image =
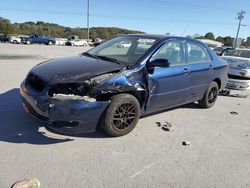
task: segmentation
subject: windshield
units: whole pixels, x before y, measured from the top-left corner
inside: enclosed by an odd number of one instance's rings
[[[127,65],[132,65],[136,63],[146,52],[155,42],[157,40],[155,39],[136,37],[117,37],[115,38],[110,40],[88,51],[87,53],[98,58],[105,58],[106,60],[110,60]]]
[[[227,50],[224,52],[224,56],[230,56],[239,57],[246,58],[250,58],[250,50],[229,50],[231,49]]]

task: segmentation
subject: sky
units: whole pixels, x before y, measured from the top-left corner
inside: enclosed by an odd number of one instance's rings
[[[162,34],[168,33],[179,36],[193,35],[197,33],[203,35],[208,32],[213,32],[216,36],[235,36],[237,31],[238,24],[237,13],[242,10],[246,11],[246,15],[242,22],[243,25],[240,31],[239,37],[244,38],[250,36],[250,0],[164,0],[90,0],[90,27],[96,27],[100,26],[111,27],[117,27],[142,31],[147,33]],[[87,23],[87,0],[5,0],[1,0],[0,7],[0,16],[8,19],[12,22],[41,21],[55,23],[65,26],[74,27],[86,27]]]

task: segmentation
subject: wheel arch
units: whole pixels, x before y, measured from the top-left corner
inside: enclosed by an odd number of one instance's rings
[[[111,96],[112,97],[119,94],[129,94],[133,96],[137,99],[139,103],[141,108],[144,106],[146,99],[146,97],[147,95],[145,90],[141,90],[143,91],[132,91],[122,92],[112,93],[108,93],[100,95],[97,96],[97,100],[104,101],[105,101],[111,100]]]
[[[219,87],[220,90],[221,86],[221,80],[218,78],[214,79],[213,81],[217,83]]]

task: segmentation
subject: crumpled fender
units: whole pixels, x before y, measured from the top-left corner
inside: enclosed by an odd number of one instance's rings
[[[127,70],[123,71],[122,73],[115,76],[105,81],[100,83],[92,88],[90,92],[90,95],[96,95],[99,93],[117,93],[135,91],[144,91],[148,90],[145,88],[147,88],[145,80],[145,74],[143,69],[137,69],[132,72]]]

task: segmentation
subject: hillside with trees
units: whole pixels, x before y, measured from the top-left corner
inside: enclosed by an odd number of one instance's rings
[[[70,35],[77,35],[81,38],[87,38],[87,29],[78,27],[79,28],[74,28],[62,26],[57,24],[44,22],[43,21],[18,23],[13,24],[7,19],[0,17],[0,34],[11,35],[20,35],[41,34],[50,37],[60,38],[64,38]],[[138,31],[125,29],[113,27],[91,27],[90,30],[90,39],[96,38],[111,39],[114,35],[123,34],[127,34],[144,33],[140,31]],[[187,35],[187,37],[199,39],[206,39],[215,40],[222,43],[226,46],[232,46],[233,40],[232,36],[224,36],[226,37],[219,36],[215,38],[214,34],[211,32],[209,32],[203,36],[196,34],[192,37]],[[243,41],[242,45],[247,46],[245,47],[250,47],[250,36],[245,40]],[[165,34],[170,35],[170,32]]]
[[[40,34],[51,37],[60,38],[64,38],[70,35],[77,35],[81,38],[87,38],[87,29],[85,28],[75,28],[65,27],[57,24],[51,23],[47,23],[42,21],[32,22],[17,23],[11,24],[9,20],[4,18],[0,18],[0,33],[7,35],[28,35],[37,33]],[[94,27],[90,28],[90,38],[95,38],[99,37],[100,38],[109,39],[113,37],[114,35],[123,34],[128,34],[142,33],[144,32],[138,31],[125,29],[113,27]]]

